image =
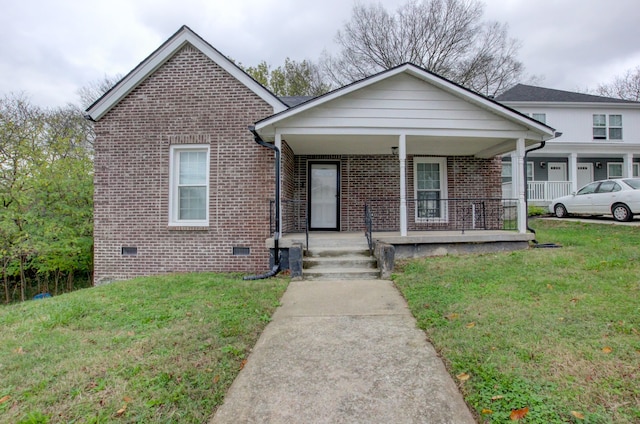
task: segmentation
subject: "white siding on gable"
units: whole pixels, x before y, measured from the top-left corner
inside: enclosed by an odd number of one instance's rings
[[[289,126],[313,128],[336,128],[359,127],[421,129],[438,128],[436,129],[475,130],[522,131],[523,127],[480,107],[468,102],[410,75],[400,74],[331,101],[279,123],[278,127],[284,130]]]

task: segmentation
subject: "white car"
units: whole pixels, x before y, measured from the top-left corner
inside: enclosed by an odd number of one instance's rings
[[[579,215],[602,215],[611,214],[616,221],[630,221],[634,214],[640,214],[640,178],[627,179],[603,180],[590,183],[583,187],[576,193],[554,199],[549,206],[550,212],[561,218],[574,214]]]

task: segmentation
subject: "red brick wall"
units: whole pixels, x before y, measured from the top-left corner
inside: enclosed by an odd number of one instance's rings
[[[268,264],[268,251],[265,247],[265,239],[269,234],[269,215],[268,200],[273,197],[274,185],[273,153],[255,143],[246,126],[273,113],[269,105],[197,50],[187,45],[96,123],[95,162],[95,283],[153,274],[194,271],[263,271]],[[169,160],[170,144],[203,143],[210,144],[210,222],[208,227],[189,229],[168,226]],[[233,246],[250,247],[250,256],[232,256]],[[122,246],[137,247],[137,257],[121,256]]]
[[[396,156],[372,155],[295,155],[295,187],[292,198],[301,199],[306,202],[308,178],[308,161],[328,160],[341,162],[341,198],[340,223],[341,231],[364,231],[364,204],[371,199],[381,199],[373,202],[375,213],[374,220],[379,231],[399,231],[399,161]],[[448,198],[453,199],[501,198],[501,158],[481,159],[465,156],[447,157]],[[414,166],[413,156],[408,156],[406,163],[407,186],[406,193],[408,201],[408,222],[410,230],[421,230],[420,225],[415,225],[413,200],[414,196],[413,170]]]

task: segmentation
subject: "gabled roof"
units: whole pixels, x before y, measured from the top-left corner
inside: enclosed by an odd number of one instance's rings
[[[280,100],[276,96],[246,73],[188,27],[183,25],[179,30],[107,92],[90,106],[86,111],[87,115],[94,121],[101,119],[104,115],[149,76],[165,63],[186,44],[190,44],[208,57],[214,62],[250,89],[266,102],[273,107],[275,113],[288,109],[287,105]]]
[[[288,109],[256,122],[255,128],[259,131],[275,125],[279,122],[343,96],[399,74],[404,73],[420,79],[469,102],[499,115],[506,119],[523,125],[552,139],[555,129],[539,122],[495,100],[477,93],[447,79],[411,63],[405,63],[342,87],[325,94],[294,105]]]
[[[566,91],[521,84],[517,84],[496,98],[499,102],[555,102],[578,103],[615,103],[640,104],[640,103],[621,99],[600,96]]]

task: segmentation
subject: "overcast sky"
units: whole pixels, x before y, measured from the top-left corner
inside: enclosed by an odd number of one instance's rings
[[[106,75],[126,74],[183,25],[187,25],[224,54],[246,65],[254,65],[263,59],[275,67],[282,64],[285,58],[317,60],[324,49],[335,51],[334,39],[336,32],[349,18],[353,0],[20,0],[0,0],[0,96],[23,92],[37,105],[54,107],[78,102],[77,89]],[[640,64],[640,0],[485,0],[485,19],[509,23],[510,35],[522,41],[519,57],[529,74],[540,77],[539,86],[575,91],[593,88]],[[380,0],[387,9],[393,10],[406,0]]]

